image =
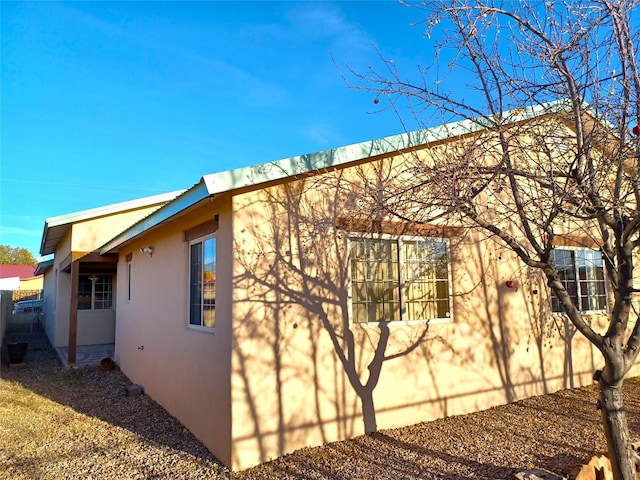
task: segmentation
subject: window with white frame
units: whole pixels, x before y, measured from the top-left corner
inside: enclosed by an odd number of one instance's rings
[[[189,324],[193,326],[199,326],[213,328],[215,324],[216,268],[216,240],[215,235],[207,238],[196,241],[190,243],[190,289],[189,296],[190,300],[189,319]]]
[[[451,315],[448,245],[446,240],[433,238],[395,237],[382,235],[375,237],[350,237],[351,298],[352,308],[352,322],[357,324],[400,321],[449,319]]]
[[[80,274],[78,286],[78,310],[107,310],[112,308],[113,302],[113,276],[109,274]]]
[[[582,312],[601,311],[606,310],[606,290],[603,258],[600,251],[590,249],[570,248],[557,248],[551,251],[551,257],[558,271],[561,280],[565,288],[578,310]],[[552,292],[552,311],[557,312],[563,312],[563,308],[558,299]]]

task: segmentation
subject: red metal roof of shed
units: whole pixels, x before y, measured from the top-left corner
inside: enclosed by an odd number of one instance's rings
[[[35,275],[35,266],[31,265],[22,265],[4,264],[0,264],[0,279],[9,278],[19,277],[21,279],[33,278]]]

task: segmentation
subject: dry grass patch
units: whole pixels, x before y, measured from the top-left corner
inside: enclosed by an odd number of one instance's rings
[[[174,418],[146,395],[126,397],[124,387],[131,383],[118,369],[105,372],[96,367],[73,369],[63,369],[51,348],[28,353],[27,368],[10,370],[4,364],[0,381],[0,479],[68,479],[72,478],[121,479],[172,479],[229,478],[228,472],[202,444]]]

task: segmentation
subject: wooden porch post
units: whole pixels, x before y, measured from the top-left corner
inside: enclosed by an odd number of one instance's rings
[[[79,261],[73,261],[71,264],[71,299],[68,338],[68,364],[70,365],[76,363],[77,331],[78,305],[79,270]]]

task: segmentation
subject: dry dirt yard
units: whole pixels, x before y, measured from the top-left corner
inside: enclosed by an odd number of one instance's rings
[[[15,479],[294,479],[394,479],[508,479],[524,469],[543,468],[564,476],[589,457],[604,450],[605,444],[595,405],[598,391],[593,387],[566,390],[552,395],[536,397],[470,415],[458,416],[315,447],[306,448],[251,469],[231,475],[200,442],[146,395],[126,397],[124,388],[132,383],[117,369],[105,372],[96,367],[64,370],[46,341],[32,336],[25,369],[8,369],[6,358],[2,358],[0,386],[0,478]],[[640,378],[631,378],[625,384],[626,404],[633,438],[640,437]]]

